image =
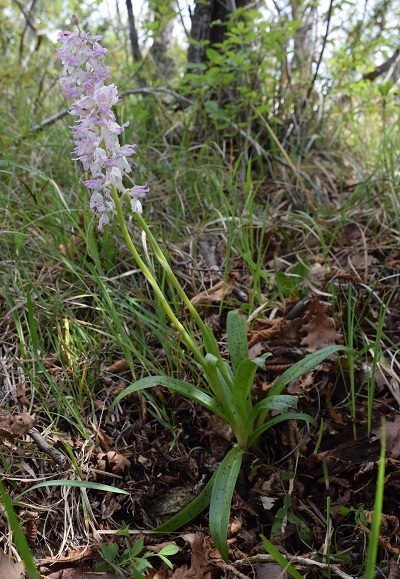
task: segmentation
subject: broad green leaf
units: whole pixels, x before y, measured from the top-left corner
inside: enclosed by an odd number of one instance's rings
[[[258,364],[248,358],[246,358],[240,362],[236,370],[236,374],[234,380],[232,390],[233,390],[232,395],[234,405],[242,419],[243,424],[246,424],[250,415],[252,406],[251,395],[251,391],[256,371],[258,368]]]
[[[211,498],[212,490],[216,476],[215,472],[203,490],[190,504],[185,507],[176,515],[161,525],[154,529],[154,533],[167,533],[172,532],[188,523],[200,514],[205,508],[209,506]]]
[[[171,569],[173,569],[173,564],[169,561],[168,557],[173,555],[179,552],[179,548],[175,545],[166,545],[162,550],[157,553],[157,556],[161,558],[167,566]]]
[[[165,376],[151,376],[139,380],[126,388],[116,397],[110,407],[110,411],[125,397],[135,392],[160,385],[180,393],[184,396],[197,402],[215,414],[226,420],[226,415],[221,405],[205,392],[201,389],[183,381]]]
[[[234,371],[235,373],[241,361],[248,358],[247,324],[244,316],[240,314],[238,310],[235,310],[228,313],[227,320],[227,335],[228,347]]]
[[[309,422],[316,428],[318,427],[317,423],[314,418],[307,414],[296,412],[292,412],[283,414],[274,417],[264,424],[255,430],[249,440],[249,447],[256,443],[260,436],[267,430],[275,425],[287,420],[301,420]]]
[[[217,367],[217,373],[221,387],[221,394],[219,400],[224,409],[226,420],[232,427],[235,432],[238,427],[240,428],[244,423],[239,408],[235,404],[233,400],[233,392],[231,386],[227,383],[224,377]]]
[[[282,554],[265,536],[261,534],[260,536],[263,542],[263,547],[285,571],[289,574],[295,579],[303,579],[303,577],[295,568],[291,563],[286,560]]]
[[[102,554],[106,561],[110,563],[114,561],[118,553],[119,549],[119,545],[116,543],[104,544],[106,543],[100,543],[100,549],[101,547]]]
[[[18,499],[27,493],[33,490],[44,487],[53,486],[66,486],[92,489],[100,491],[117,493],[121,494],[125,494],[129,495],[129,492],[113,486],[107,485],[100,483],[81,480],[75,480],[62,479],[58,480],[48,480],[37,484],[29,488],[21,493],[18,497]]]
[[[289,407],[297,408],[298,399],[296,396],[288,395],[273,395],[266,398],[262,400],[254,406],[252,411],[250,420],[254,423],[258,416],[260,412],[266,409],[279,412],[286,412]]]
[[[224,62],[224,56],[219,52],[214,49],[210,48],[206,49],[206,54],[209,61],[219,64]]]
[[[309,526],[301,519],[297,516],[292,513],[292,511],[287,512],[288,521],[293,524],[296,525],[298,533],[300,538],[304,543],[308,545],[312,545],[315,541],[314,536]]]
[[[143,539],[141,539],[135,542],[135,544],[131,547],[130,551],[130,555],[131,557],[135,557],[139,555],[143,549],[144,545],[144,543]]]
[[[221,463],[217,471],[211,498],[209,518],[210,533],[221,556],[225,562],[228,562],[228,556],[227,533],[231,507],[232,498],[243,457],[244,451],[238,447],[235,447],[230,450]]]
[[[171,556],[179,552],[179,547],[176,545],[170,544],[172,545],[167,545],[161,549],[162,550],[157,553],[159,557],[163,555],[164,557]]]
[[[275,382],[270,392],[270,395],[280,394],[280,392],[284,389],[286,385],[304,375],[312,370],[325,360],[329,356],[339,351],[355,353],[352,349],[342,346],[333,345],[324,348],[305,357],[283,373]]]
[[[220,400],[220,393],[221,387],[218,376],[217,371],[218,358],[212,353],[207,353],[205,357],[206,367],[203,368],[205,373],[205,377],[214,395]]]
[[[135,567],[133,570],[133,579],[144,579],[144,575]]]
[[[265,359],[268,357],[272,356],[272,354],[271,352],[266,352],[261,356],[254,358],[254,360],[253,361],[261,368],[259,369],[265,370]]]
[[[232,374],[228,371],[228,367],[222,361],[212,354],[208,353],[205,358],[207,366],[206,367],[206,377],[216,399],[225,412],[225,419],[231,423],[235,423],[235,410],[233,403],[231,387],[232,381]]]

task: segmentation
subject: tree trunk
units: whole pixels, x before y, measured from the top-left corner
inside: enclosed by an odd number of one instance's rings
[[[206,62],[206,53],[207,47],[224,41],[226,34],[226,23],[229,16],[236,8],[243,7],[250,3],[250,0],[221,0],[195,1],[195,8],[194,12],[191,16],[192,25],[191,34],[191,39],[196,42],[189,45],[188,54],[188,63],[190,69],[190,63],[198,64],[202,64]],[[212,26],[210,25],[217,20],[222,23]],[[204,41],[208,41],[207,45]]]
[[[126,0],[127,12],[128,12],[129,30],[131,47],[133,59],[135,63],[139,63],[142,61],[142,57],[138,41],[138,37],[135,22],[132,5],[132,0]]]
[[[154,3],[154,20],[157,25],[157,30],[154,36],[153,44],[150,50],[150,54],[158,70],[158,76],[169,78],[174,74],[175,66],[174,60],[168,55],[174,35],[174,19],[169,17],[165,18],[165,16],[157,7],[157,3]],[[169,8],[172,14],[175,2],[171,0]],[[153,6],[151,2],[149,6]]]

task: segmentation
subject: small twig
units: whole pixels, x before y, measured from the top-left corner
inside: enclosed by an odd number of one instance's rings
[[[248,575],[243,574],[239,571],[232,565],[221,563],[217,564],[221,569],[225,571],[230,571],[228,572],[233,573],[234,576],[239,578],[240,579],[248,579]]]
[[[343,579],[354,579],[353,577],[342,571],[339,565],[334,564],[322,563],[306,557],[298,556],[292,556],[288,554],[285,554],[285,558],[292,564],[297,564],[306,567],[315,568],[323,570],[327,570],[329,569]],[[236,561],[234,565],[245,565],[259,563],[275,562],[275,559],[270,555],[259,554],[253,557]]]
[[[318,76],[320,66],[322,61],[326,46],[330,29],[330,25],[333,11],[334,4],[333,0],[330,0],[329,8],[328,10],[326,30],[324,35],[321,49],[316,68],[313,78],[309,87],[307,93],[305,101],[306,103],[308,101],[311,95],[313,88]]]
[[[66,457],[59,451],[46,441],[36,428],[32,428],[29,432],[29,434],[39,448],[41,450],[51,458],[57,464],[62,468],[65,468],[67,461]]]

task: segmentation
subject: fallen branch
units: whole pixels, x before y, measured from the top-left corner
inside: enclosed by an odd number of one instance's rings
[[[45,439],[39,432],[36,428],[32,428],[29,432],[29,436],[34,440],[39,449],[49,456],[52,460],[62,468],[65,468],[67,461],[66,457],[62,453],[56,449],[49,443]]]
[[[284,555],[288,562],[295,565],[322,570],[330,570],[331,572],[336,574],[343,579],[355,579],[343,571],[338,564],[324,563],[316,561],[307,557],[297,556],[292,556],[288,554]],[[256,563],[261,564],[259,563],[275,562],[275,559],[270,555],[259,554],[259,555],[236,561],[233,565],[247,565]]]

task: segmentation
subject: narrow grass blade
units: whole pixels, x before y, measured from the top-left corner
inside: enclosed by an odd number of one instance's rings
[[[212,412],[224,419],[226,419],[225,412],[218,402],[202,390],[186,382],[165,376],[150,376],[139,380],[126,388],[117,396],[111,405],[109,411],[111,412],[116,405],[125,397],[135,392],[152,387],[160,386],[160,385],[180,393],[180,394],[197,402]]]
[[[17,548],[19,554],[25,566],[26,575],[28,579],[40,579],[40,576],[37,570],[26,538],[21,528],[18,518],[13,509],[13,502],[9,497],[3,482],[0,480],[0,489],[1,501],[4,506],[13,535],[13,539]]]
[[[287,561],[277,548],[262,534],[260,536],[263,542],[263,547],[285,571],[295,579],[303,579],[303,577],[295,568],[291,563]]]
[[[377,482],[375,494],[374,508],[369,539],[364,579],[373,579],[375,576],[375,568],[379,542],[379,534],[380,530],[384,490],[385,468],[386,450],[386,427],[383,419],[382,430],[380,459],[379,465]]]
[[[172,532],[188,523],[201,513],[204,509],[208,507],[210,503],[212,491],[216,476],[215,472],[203,490],[190,504],[185,507],[176,515],[161,525],[154,529],[154,533],[167,533]]]
[[[29,488],[23,492],[18,496],[18,499],[27,493],[39,488],[53,486],[66,486],[97,490],[99,491],[110,492],[129,495],[129,492],[119,488],[112,486],[94,482],[78,480],[73,480],[61,479],[59,480],[50,480],[39,483]]]
[[[247,325],[245,317],[240,314],[238,310],[235,310],[228,313],[227,320],[227,333],[228,347],[233,368],[235,373],[241,361],[249,357],[248,356]]]
[[[229,552],[227,542],[227,533],[231,507],[232,498],[243,457],[244,451],[238,447],[235,447],[230,450],[221,463],[217,471],[211,498],[209,521],[211,535],[219,552],[224,561],[228,563],[228,558]]]
[[[338,346],[334,345],[332,346],[328,346],[306,356],[287,370],[277,379],[270,392],[270,395],[280,394],[286,385],[302,376],[312,370],[325,360],[329,356],[339,351],[355,353],[354,351],[344,346]]]

